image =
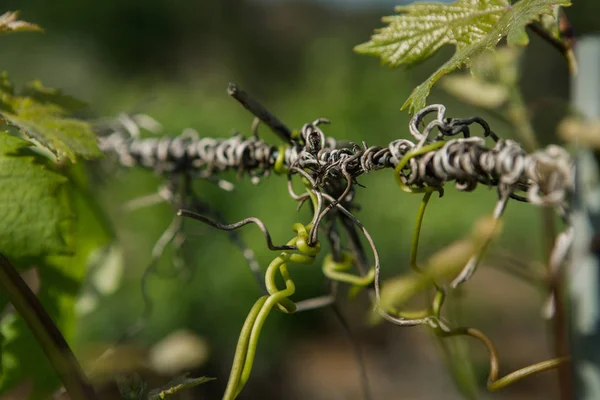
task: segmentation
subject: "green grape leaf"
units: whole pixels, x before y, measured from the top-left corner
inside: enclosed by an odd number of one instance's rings
[[[556,6],[554,9],[552,14],[546,14],[541,17],[540,22],[541,26],[556,39],[561,39],[560,26],[560,7]]]
[[[511,5],[507,0],[459,0],[452,4],[420,3],[396,7],[396,11],[403,14],[395,16],[385,17],[381,21],[390,24],[372,36],[371,40],[355,48],[356,52],[381,56],[383,62],[393,67],[403,64],[410,64],[421,61],[431,56],[442,46],[446,44],[455,44],[459,50],[482,39],[492,28]]]
[[[65,195],[67,179],[63,176],[48,169],[43,165],[37,162],[33,152],[27,155],[31,143],[10,135],[6,132],[0,132],[0,180],[2,188],[0,192],[0,249],[11,261],[31,257],[37,257],[42,255],[68,253],[70,249],[65,240],[65,235],[69,229],[73,214]]]
[[[0,79],[0,116],[7,124],[15,127],[26,136],[33,139],[52,152],[57,158],[65,157],[74,162],[77,155],[87,159],[102,156],[98,148],[96,136],[89,122],[69,117],[72,112],[83,107],[82,103],[69,96],[65,95],[59,90],[46,88],[38,81],[30,83],[17,95],[6,74],[1,74]]]
[[[40,31],[42,30],[38,25],[24,21],[18,20],[19,11],[8,11],[1,15],[0,16],[0,34],[4,34],[13,32],[26,31]]]
[[[87,262],[90,254],[98,248],[107,244],[111,239],[112,234],[85,193],[74,191],[73,201],[78,217],[76,229],[66,237],[70,247],[76,247],[75,253],[67,256],[52,256],[42,257],[31,261],[30,265],[35,266],[39,282],[38,298],[67,341],[70,342],[74,335],[76,327],[75,303],[87,270]],[[49,361],[26,324],[18,315],[13,313],[5,317],[0,324],[0,335],[2,335],[0,389],[0,396],[22,382],[30,382],[33,386],[29,398],[33,399],[46,398],[60,386],[60,381]]]
[[[570,0],[523,0],[511,5],[508,0],[459,0],[451,4],[420,3],[396,8],[402,14],[382,19],[389,25],[375,33],[370,41],[355,47],[356,52],[379,56],[383,63],[394,67],[403,64],[413,64],[429,58],[443,45],[452,44],[456,46],[456,51],[452,58],[444,64],[425,81],[414,90],[401,109],[409,108],[410,113],[425,106],[427,97],[432,86],[440,77],[465,65],[469,66],[472,59],[487,50],[493,50],[499,41],[505,36],[509,45],[527,45],[528,39],[525,29],[526,25],[536,20],[542,15],[554,13],[554,6],[570,6]]]

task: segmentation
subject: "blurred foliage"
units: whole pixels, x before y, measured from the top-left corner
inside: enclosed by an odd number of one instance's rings
[[[42,29],[37,25],[29,22],[18,20],[19,12],[17,11],[8,11],[1,15],[0,16],[0,34],[4,34],[8,33],[26,31],[39,31]]]
[[[0,77],[0,117],[9,126],[13,126],[28,137],[33,139],[58,157],[65,157],[74,162],[77,155],[87,159],[101,156],[96,140],[96,136],[88,122],[68,117],[73,111],[83,107],[82,103],[72,97],[65,95],[59,90],[46,88],[38,81],[30,82],[18,95],[5,72]]]

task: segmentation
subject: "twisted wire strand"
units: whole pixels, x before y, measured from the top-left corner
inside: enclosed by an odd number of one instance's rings
[[[251,223],[257,225],[264,235],[267,246],[270,250],[294,250],[296,247],[289,245],[274,245],[269,232],[265,225],[259,218],[253,217],[249,217],[237,222],[230,224],[224,224],[214,221],[203,215],[190,210],[182,209],[177,210],[177,216],[185,216],[202,222],[220,230],[229,231],[235,230]]]
[[[394,168],[406,153],[425,144],[461,134],[464,137],[447,140],[441,148],[413,158],[401,172],[401,179],[409,186],[441,186],[454,180],[457,190],[472,191],[480,184],[491,186],[506,185],[511,187],[510,197],[540,205],[559,206],[564,203],[573,185],[573,161],[564,148],[553,145],[529,154],[515,141],[498,138],[481,118],[455,119],[445,117],[445,106],[433,104],[416,113],[409,124],[409,130],[415,140],[401,139],[394,140],[385,147],[350,144],[345,146],[325,135],[318,125],[329,121],[321,119],[305,125],[300,132],[301,140],[294,140],[292,144],[279,148],[266,142],[257,136],[245,137],[240,134],[227,138],[200,137],[195,131],[187,131],[177,137],[152,137],[143,139],[131,134],[134,118],[127,121],[128,126],[113,124],[106,135],[100,137],[100,147],[104,152],[114,154],[121,165],[127,167],[139,166],[162,172],[184,171],[200,178],[213,178],[216,174],[227,171],[236,171],[240,174],[248,174],[255,180],[268,176],[273,171],[277,171],[279,163],[287,172],[291,168],[309,170],[319,187],[343,180],[348,184],[342,196],[347,196],[353,183],[362,175],[381,169]],[[470,137],[471,124],[479,124],[484,132],[484,137]],[[435,118],[421,131],[419,126],[427,115],[437,113]],[[494,146],[487,146],[485,136],[494,139]],[[341,197],[321,212],[332,210]],[[521,197],[517,192],[525,192]],[[316,218],[321,221],[323,215]]]

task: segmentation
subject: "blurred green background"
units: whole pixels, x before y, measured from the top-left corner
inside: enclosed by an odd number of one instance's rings
[[[390,70],[380,66],[378,60],[353,53],[352,46],[367,40],[373,29],[381,26],[380,17],[393,13],[393,2],[338,2],[226,0],[222,1],[143,0],[88,2],[76,1],[4,0],[2,10],[21,9],[23,19],[40,24],[46,33],[7,36],[0,45],[0,69],[8,71],[18,85],[36,78],[88,102],[95,116],[113,116],[123,112],[144,112],[154,117],[173,135],[191,126],[203,136],[227,136],[238,130],[249,135],[252,116],[225,93],[228,81],[235,82],[252,94],[289,126],[296,128],[321,116],[332,120],[324,132],[337,138],[385,146],[396,138],[408,138],[408,115],[399,109],[411,90],[453,52],[447,47],[430,60],[408,70]],[[226,234],[187,220],[188,237],[183,251],[192,273],[173,279],[150,278],[149,285],[155,307],[146,329],[135,339],[138,346],[151,346],[175,330],[189,329],[207,341],[208,357],[192,374],[219,378],[186,394],[182,398],[220,398],[227,380],[239,330],[247,313],[260,292],[241,253],[229,241]],[[349,339],[331,310],[323,309],[289,316],[274,312],[265,326],[251,378],[240,399],[361,399],[358,371]],[[95,306],[81,315],[75,346],[81,354],[94,347],[106,347],[115,342],[138,317],[142,309],[140,278],[150,260],[152,247],[175,213],[167,203],[127,213],[122,207],[127,201],[156,192],[163,179],[146,170],[123,170],[105,163],[94,166],[93,190],[115,227],[115,242],[123,256],[123,275],[116,290],[101,296]],[[460,399],[434,342],[425,328],[400,328],[386,324],[373,327],[367,323],[368,303],[364,293],[351,302],[341,293],[341,307],[363,349],[374,399]],[[461,320],[488,333],[500,349],[502,374],[546,358],[552,355],[551,326],[540,317],[545,293],[495,269],[506,260],[489,256],[478,274],[466,285],[460,296]],[[356,215],[371,232],[380,251],[385,278],[407,271],[411,233],[420,198],[403,193],[395,184],[390,170],[362,177],[356,199],[363,209]],[[227,175],[237,186],[230,194],[205,181],[197,184],[205,200],[231,222],[253,215],[264,220],[278,244],[291,238],[291,223],[310,219],[306,210],[296,214],[296,202],[288,197],[284,178],[272,176],[257,185]],[[522,66],[523,91],[541,143],[555,142],[554,127],[567,108],[568,80],[566,64],[550,46],[533,36]],[[449,184],[444,198],[431,201],[422,230],[420,260],[468,233],[477,218],[492,212],[496,191],[481,186],[475,193],[460,193]],[[524,263],[543,261],[541,211],[529,205],[513,202],[508,207],[503,235],[493,247],[496,252],[508,253]],[[475,343],[470,347],[483,398],[506,399],[557,399],[556,372],[542,374],[491,395],[484,391],[488,368],[485,349]],[[444,102],[451,117],[484,116],[501,137],[513,137],[511,127],[483,111],[460,104],[440,90],[433,90],[429,103]],[[324,293],[325,287],[318,261],[314,266],[292,265],[291,270],[298,287],[297,300]],[[579,36],[593,30],[598,2],[580,2],[566,11]],[[255,251],[263,269],[273,257],[255,226],[240,230],[247,245]],[[166,250],[159,267],[167,270],[173,265],[172,251]],[[279,140],[264,128],[260,135],[276,144]]]

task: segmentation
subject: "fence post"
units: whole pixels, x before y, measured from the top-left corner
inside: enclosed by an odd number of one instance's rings
[[[574,231],[574,239],[568,275],[568,295],[570,318],[570,339],[575,396],[576,400],[593,400],[600,399],[600,183],[598,167],[598,153],[575,142],[576,157],[575,192],[573,202],[572,222]],[[577,111],[587,120],[600,120],[600,36],[591,36],[578,40],[576,50],[579,72],[572,80],[572,100]]]

